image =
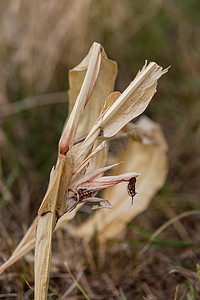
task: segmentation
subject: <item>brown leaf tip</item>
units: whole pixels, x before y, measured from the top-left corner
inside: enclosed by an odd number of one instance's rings
[[[130,177],[127,188],[128,192],[128,195],[132,197],[132,204],[130,205],[133,205],[133,200],[134,196],[138,193],[135,191],[136,177],[132,177],[131,179]]]

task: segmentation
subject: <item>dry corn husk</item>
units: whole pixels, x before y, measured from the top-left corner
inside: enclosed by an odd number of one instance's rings
[[[50,270],[51,248],[52,232],[69,220],[67,211],[74,209],[76,210],[77,204],[87,201],[91,202],[95,201],[94,196],[97,191],[120,182],[127,181],[132,177],[136,177],[139,175],[131,170],[123,174],[98,178],[95,177],[110,167],[101,169],[107,155],[102,156],[98,163],[100,170],[97,167],[97,161],[93,159],[106,150],[105,144],[100,144],[99,139],[104,140],[114,135],[132,119],[142,113],[156,91],[157,81],[167,70],[164,70],[155,63],[146,64],[138,74],[135,79],[122,94],[116,93],[109,95],[113,87],[116,76],[116,63],[107,59],[104,51],[100,44],[94,43],[88,55],[76,69],[71,72],[71,86],[70,95],[72,103],[76,99],[62,134],[59,144],[59,154],[57,164],[51,171],[49,185],[46,194],[38,211],[38,216],[36,221],[37,225],[33,224],[28,232],[11,257],[12,262],[16,260],[34,245],[34,232],[36,229],[35,252],[35,300],[42,300],[47,298],[48,284]],[[110,203],[107,200],[99,199],[99,203],[104,207],[110,207]],[[78,135],[87,133],[88,129],[90,131],[85,139],[80,139]],[[78,146],[73,146],[77,137],[83,142]],[[90,163],[92,158],[94,170],[89,173]],[[103,108],[103,97],[108,98]],[[4,264],[0,269],[1,272],[6,269]]]

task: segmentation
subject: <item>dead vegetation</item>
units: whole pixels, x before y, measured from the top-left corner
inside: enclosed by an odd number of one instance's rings
[[[82,292],[78,289],[64,262],[66,261],[72,273],[90,299],[189,299],[198,299],[199,291],[199,202],[199,130],[199,56],[197,55],[199,26],[197,13],[199,4],[182,1],[175,8],[172,1],[165,3],[153,1],[147,6],[144,1],[119,3],[100,1],[78,1],[74,2],[62,1],[59,7],[54,0],[47,4],[43,2],[28,5],[22,1],[8,2],[1,5],[1,48],[0,58],[1,72],[0,103],[1,129],[0,133],[1,167],[0,189],[1,193],[1,254],[2,262],[10,256],[35,216],[42,198],[45,193],[50,166],[54,164],[57,151],[56,147],[66,115],[67,104],[54,104],[63,101],[63,92],[67,86],[67,71],[85,55],[94,40],[101,41],[109,56],[119,61],[119,74],[116,88],[122,91],[129,83],[145,58],[157,61],[164,66],[173,65],[167,80],[163,79],[159,89],[159,94],[147,112],[150,117],[162,125],[169,144],[169,174],[167,182],[161,192],[155,197],[149,209],[132,221],[131,213],[125,236],[116,234],[114,238],[109,236],[109,232],[118,232],[118,224],[114,223],[115,218],[106,226],[100,221],[101,232],[110,239],[104,244],[102,235],[91,231],[85,239],[88,219],[88,209],[83,207],[75,220],[54,235],[51,277],[49,288],[49,299],[84,299]],[[33,254],[28,254],[24,260],[20,260],[0,277],[0,290],[2,299],[32,299],[34,283],[33,276]],[[134,140],[139,139],[141,144],[130,141],[128,147],[132,148],[142,147],[141,139],[147,141],[152,152],[155,146],[154,138],[143,129],[144,135],[138,137],[138,128],[127,128],[120,138],[112,141],[110,148],[110,163],[114,163],[119,154],[124,155],[127,131],[132,131]],[[149,248],[144,248],[158,228],[170,220],[172,220],[161,233],[152,239]],[[138,161],[131,158],[127,157],[131,169]],[[109,212],[100,211],[101,219],[109,217]],[[137,197],[141,197],[142,190],[138,185]],[[158,184],[158,180],[150,175],[154,184]],[[108,190],[105,194],[107,199],[112,191]],[[34,100],[20,101],[31,96]],[[119,165],[115,175],[122,172]],[[134,206],[142,203],[135,199]],[[33,95],[42,94],[40,100]],[[145,190],[148,195],[150,190],[148,185]],[[165,152],[166,144],[160,148]],[[161,146],[160,140],[155,144]],[[140,150],[141,157],[145,154]],[[43,106],[39,106],[44,99]]]

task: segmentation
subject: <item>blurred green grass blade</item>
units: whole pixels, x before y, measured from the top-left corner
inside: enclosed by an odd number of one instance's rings
[[[181,297],[178,299],[183,300],[185,299],[185,296],[187,292],[187,291],[188,290],[184,291]]]
[[[68,271],[70,276],[76,285],[79,290],[83,295],[85,298],[85,299],[90,300],[90,299],[84,290],[75,278],[71,272],[67,263],[65,261],[65,265]]]
[[[183,247],[196,246],[200,246],[197,244],[186,242],[179,240],[174,240],[157,237],[156,237],[154,241],[152,241],[152,245],[162,246],[177,247]],[[133,226],[141,235],[141,236],[149,239],[152,236],[153,232],[146,229],[142,227],[133,225]],[[132,224],[131,225],[132,227]]]
[[[85,298],[85,299],[90,300],[90,299],[84,290],[76,280],[75,278],[73,279],[76,284],[78,288]]]
[[[151,245],[163,246],[172,247],[178,247],[183,248],[193,246],[196,244],[175,240],[170,240],[166,239],[156,238],[152,243]]]
[[[200,283],[200,267],[199,262],[196,267],[197,268],[197,272],[199,281]]]
[[[127,300],[127,298],[126,298],[124,293],[121,287],[119,290],[123,300]]]
[[[190,291],[190,300],[195,300],[195,290],[193,286],[191,285],[189,285]]]
[[[166,222],[156,230],[149,240],[149,241],[144,247],[141,251],[141,253],[144,253],[149,247],[155,238],[159,235],[169,226],[179,220],[190,215],[200,214],[200,210],[192,210],[194,211],[190,211],[184,212],[178,215]]]
[[[128,225],[128,226],[133,228],[137,230],[136,231],[140,233],[143,237],[150,238],[152,236],[153,232],[141,226],[139,226],[131,223],[129,224]]]

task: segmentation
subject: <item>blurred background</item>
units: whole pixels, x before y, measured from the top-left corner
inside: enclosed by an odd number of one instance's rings
[[[16,0],[14,1],[1,1],[0,6],[0,166],[0,192],[1,262],[8,258],[34,218],[47,188],[50,169],[56,160],[58,142],[67,114],[68,71],[83,59],[94,41],[102,44],[109,58],[117,61],[119,70],[115,90],[123,91],[143,65],[145,60],[154,61],[165,68],[171,65],[169,72],[159,81],[158,90],[145,114],[161,125],[169,145],[169,172],[166,184],[152,202],[148,210],[139,216],[127,226],[127,233],[123,240],[113,241],[106,247],[106,260],[111,264],[105,264],[103,269],[99,268],[96,259],[98,248],[98,240],[95,236],[91,246],[94,265],[88,263],[86,254],[82,253],[80,264],[84,265],[84,275],[79,281],[93,300],[94,290],[98,291],[95,299],[198,299],[200,288],[200,270],[198,265],[200,250],[200,214],[191,215],[181,219],[166,229],[161,238],[156,240],[143,258],[137,256],[139,250],[159,226],[181,213],[200,209],[199,197],[200,167],[200,51],[200,2],[196,0],[163,1],[159,0],[122,0],[89,0],[31,1]],[[29,263],[22,260],[12,267],[0,279],[0,292],[13,294],[12,299],[32,299],[33,272],[31,258]],[[58,263],[54,271],[50,284],[51,299],[60,299],[72,281]],[[68,299],[86,299],[75,287]],[[72,246],[78,243],[81,248],[81,241],[71,241]],[[73,271],[75,276],[80,268],[76,265]],[[59,251],[56,257],[59,261]]]

